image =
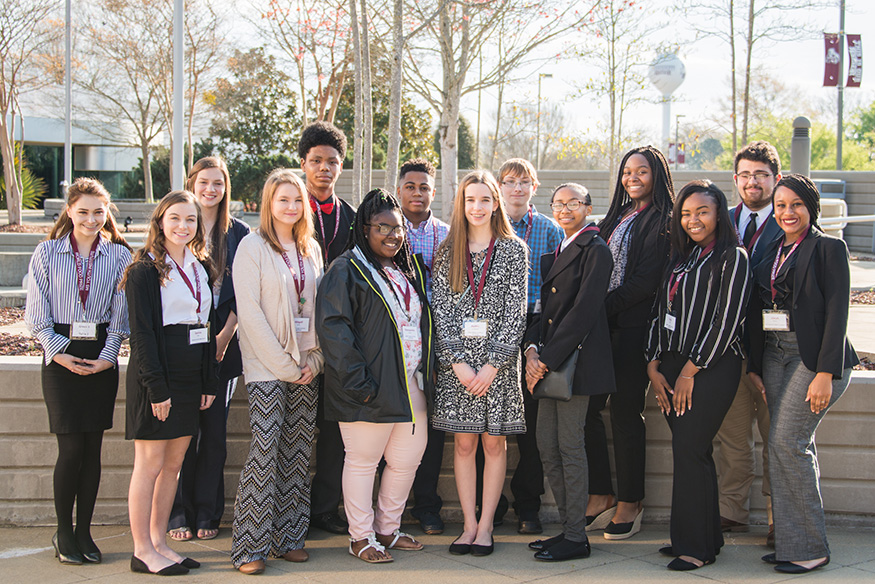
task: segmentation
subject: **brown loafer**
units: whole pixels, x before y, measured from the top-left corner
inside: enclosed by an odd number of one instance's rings
[[[297,549],[295,550],[291,550],[283,554],[282,558],[290,562],[300,563],[305,562],[309,559],[309,555],[307,551],[303,549]]]
[[[245,574],[250,575],[255,575],[262,574],[265,570],[265,560],[254,560],[254,561],[243,564],[237,567],[238,571]]]

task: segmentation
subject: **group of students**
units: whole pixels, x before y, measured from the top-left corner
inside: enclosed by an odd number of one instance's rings
[[[692,570],[713,562],[724,542],[712,442],[736,396],[745,354],[747,376],[768,403],[776,552],[762,558],[784,572],[810,571],[829,562],[814,444],[815,427],[847,387],[856,356],[846,337],[850,280],[846,246],[818,228],[819,196],[811,180],[797,174],[781,178],[773,147],[752,143],[736,157],[736,184],[778,182],[770,194],[779,235],[769,242],[730,213],[725,195],[709,181],[692,181],[675,195],[667,160],[653,147],[635,148],[623,157],[609,210],[598,226],[589,219],[593,204],[585,186],[568,182],[552,190],[552,222],[530,203],[538,184],[535,168],[523,159],[509,159],[498,172],[472,171],[460,182],[449,226],[432,215],[435,168],[422,158],[402,164],[397,196],[380,189],[369,191],[356,211],[333,192],[347,150],[345,136],[332,124],[317,122],[304,129],[298,151],[306,183],[289,169],[275,169],[264,183],[257,232],[229,216],[230,178],[222,160],[208,157],[193,165],[186,191],[171,191],[154,209],[144,247],[133,254],[115,225],[109,194],[95,179],[77,179],[68,190],[66,211],[31,259],[26,321],[44,348],[43,391],[60,451],[53,478],[58,529],[52,543],[62,564],[102,561],[89,530],[99,483],[102,433],[110,428],[118,384],[117,358],[122,339],[130,335],[131,355],[126,378],[126,436],[136,447],[129,496],[134,571],[177,576],[200,565],[169,548],[166,539],[216,538],[223,511],[225,434],[229,401],[241,372],[245,376],[252,442],[238,483],[230,560],[244,574],[261,574],[269,557],[306,562],[305,538],[310,527],[349,532],[349,553],[369,563],[392,562],[391,550],[421,551],[423,544],[399,528],[412,487],[415,514],[427,534],[443,531],[437,485],[446,431],[454,434],[454,474],[465,523],[448,552],[484,556],[494,551],[493,529],[502,514],[507,435],[517,436],[522,459],[511,483],[521,533],[541,533],[538,514],[545,475],[560,511],[561,533],[528,544],[540,561],[560,561],[590,556],[589,532],[603,530],[605,539],[629,538],[640,530],[644,495],[645,430],[642,414],[649,385],[671,429],[674,469],[670,546],[662,548],[672,570]],[[539,383],[571,361],[570,397],[531,399]],[[617,487],[615,496],[602,411],[610,400]],[[772,169],[739,172],[739,159]],[[317,428],[316,472],[311,489],[310,462]],[[346,522],[337,512],[341,491]],[[762,262],[749,261],[755,244]]]

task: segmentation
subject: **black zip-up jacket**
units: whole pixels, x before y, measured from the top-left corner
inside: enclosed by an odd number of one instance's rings
[[[325,360],[324,398],[325,419],[346,422],[398,423],[416,422],[411,403],[399,329],[386,299],[366,264],[350,250],[340,255],[331,265],[320,283],[316,297],[316,330]],[[425,279],[425,264],[419,254],[414,259],[417,275],[414,285],[422,306],[421,328],[422,336],[422,357],[420,369],[423,379],[423,388],[430,410],[433,402],[435,358],[432,315],[423,286]]]

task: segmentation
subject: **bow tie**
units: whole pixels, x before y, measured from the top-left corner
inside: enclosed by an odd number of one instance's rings
[[[330,215],[334,210],[335,205],[333,195],[328,202],[319,203],[315,197],[311,196],[309,200],[311,208],[314,213],[317,211],[317,207],[324,214]]]

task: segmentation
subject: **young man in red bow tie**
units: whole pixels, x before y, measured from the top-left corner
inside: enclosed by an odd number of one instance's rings
[[[345,250],[350,233],[350,229],[356,213],[352,206],[335,194],[335,185],[341,173],[348,142],[343,132],[329,122],[318,121],[310,124],[304,129],[298,144],[298,156],[305,176],[310,205],[314,213],[315,235],[322,249],[326,269],[331,262]],[[338,513],[342,492],[341,488],[344,453],[338,422],[324,420],[323,398],[324,392],[320,391],[316,422],[319,432],[316,460],[316,469],[311,488],[311,525],[336,534],[347,534],[348,524]]]
[[[355,215],[354,208],[335,194],[335,185],[341,173],[348,141],[342,131],[329,122],[318,121],[310,124],[303,130],[298,146],[298,154],[305,177],[311,207],[314,213],[315,236],[323,250],[326,270],[331,262],[345,250],[351,225]]]

